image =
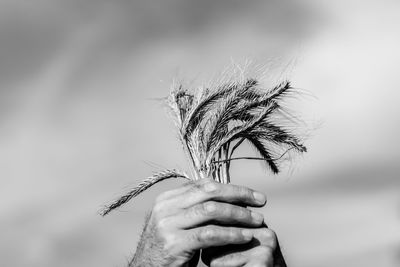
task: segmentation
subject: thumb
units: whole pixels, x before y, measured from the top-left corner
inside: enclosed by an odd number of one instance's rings
[[[278,238],[277,241],[277,246],[274,253],[274,266],[277,267],[287,267],[286,263],[282,254],[282,252],[279,243]],[[268,227],[265,222],[263,223],[264,227],[268,228]]]

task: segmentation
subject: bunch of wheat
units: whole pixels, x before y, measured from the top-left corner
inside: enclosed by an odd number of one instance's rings
[[[295,90],[287,80],[274,87],[269,89],[262,88],[256,79],[242,79],[238,81],[228,81],[221,83],[213,88],[205,88],[192,91],[185,88],[181,85],[175,86],[166,101],[171,110],[177,126],[180,139],[191,165],[192,178],[182,171],[176,170],[166,170],[147,178],[125,195],[109,205],[102,212],[102,216],[124,204],[148,188],[156,183],[169,178],[201,179],[207,177],[211,177],[218,182],[225,183],[230,183],[230,168],[232,160],[246,159],[263,160],[273,173],[279,173],[278,161],[289,151],[305,152],[306,148],[298,137],[286,128],[279,124],[279,115],[285,114],[281,104],[282,100]],[[246,141],[256,149],[260,157],[233,157],[235,150]]]

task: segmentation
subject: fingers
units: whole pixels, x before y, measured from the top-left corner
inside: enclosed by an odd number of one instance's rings
[[[273,249],[269,247],[265,246],[258,246],[248,250],[240,252],[227,254],[217,258],[212,259],[209,264],[210,267],[228,267],[226,266],[233,267],[240,266],[256,267],[254,266],[273,267]]]
[[[261,246],[253,248],[249,253],[250,255],[247,256],[247,259],[249,259],[249,262],[244,265],[244,267],[273,267],[274,265],[273,251],[270,247],[262,246]]]
[[[240,186],[220,184],[210,179],[202,179],[184,185],[176,189],[165,192],[158,197],[149,218],[146,233],[154,239],[152,244],[156,244],[160,246],[166,255],[173,258],[176,262],[187,262],[200,250],[230,245],[249,245],[255,240],[262,239],[262,236],[254,238],[258,232],[250,230],[263,225],[263,216],[242,206],[254,206],[259,207],[265,205],[266,199],[262,193]],[[233,224],[237,226],[244,226],[249,228],[233,227]],[[213,225],[217,223],[225,226]]]
[[[276,259],[277,239],[275,232],[267,228],[257,228],[255,229],[250,229],[253,234],[253,240],[247,244],[241,245],[231,245],[220,247],[215,247],[203,250],[202,255],[202,260],[206,265],[213,266],[269,266],[276,261],[275,264],[281,263],[277,257]],[[280,264],[282,267],[287,265]]]
[[[230,204],[213,201],[209,201],[195,205],[171,217],[171,220],[175,220],[177,227],[181,229],[186,229],[198,226],[208,222],[217,222],[226,225],[237,225],[254,227],[258,227],[262,225],[264,218],[262,214],[250,210],[246,208]]]
[[[251,241],[253,237],[253,233],[249,229],[245,229],[233,227],[224,227],[212,225],[209,225],[185,231],[185,245],[188,250],[193,251],[195,250],[218,246],[223,246],[229,244],[243,244],[247,243]]]
[[[264,206],[266,202],[266,198],[264,194],[260,192],[241,186],[226,184],[221,184],[216,182],[211,179],[202,179],[189,185],[188,184],[189,190],[184,191],[179,195],[175,195],[173,199],[170,199],[170,204],[179,206],[182,208],[187,208],[200,203],[212,200],[234,204],[258,207]]]

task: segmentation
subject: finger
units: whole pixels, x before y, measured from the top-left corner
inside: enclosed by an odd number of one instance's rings
[[[259,243],[259,245],[266,246],[270,247],[275,251],[277,247],[277,237],[274,231],[268,228],[255,228],[257,229],[252,229],[254,236],[255,241]]]
[[[227,267],[225,266],[233,267],[237,267],[244,266],[247,262],[247,258],[246,256],[239,253],[234,253],[236,254],[227,254],[217,258],[213,258],[209,261],[207,265],[211,267]]]
[[[273,250],[269,247],[261,246],[257,246],[246,250],[235,252],[230,252],[215,256],[209,261],[209,266],[213,267],[240,266],[269,266],[273,267]]]
[[[208,248],[202,250],[201,257],[202,262],[208,266],[210,266],[212,260],[213,262],[214,260],[214,264],[221,264],[221,262],[220,261],[216,261],[216,259],[221,258],[226,256],[230,258],[234,258],[236,260],[228,260],[229,263],[233,265],[240,265],[240,264],[244,265],[244,263],[239,259],[243,259],[235,256],[235,254],[248,250],[254,247],[255,246],[253,243],[254,239],[248,243],[244,244],[234,245],[230,245],[215,247]],[[235,264],[233,264],[233,261],[235,261]]]
[[[170,190],[166,191],[162,193],[158,196],[156,201],[166,201],[173,198],[174,197],[182,194],[189,190],[192,185],[193,185],[194,181],[188,181],[180,186],[180,187]]]
[[[223,246],[229,244],[244,244],[249,242],[252,240],[253,236],[252,232],[247,229],[240,228],[234,227],[226,227],[211,225],[200,227],[185,231],[185,244],[183,244],[187,250],[191,251],[217,246]]]
[[[171,215],[176,214],[181,211],[181,208],[179,204],[176,200],[176,196],[183,195],[186,191],[191,190],[191,186],[194,182],[189,182],[182,185],[182,186],[175,189],[164,192],[157,196],[153,209],[153,214],[157,214],[158,216],[163,217]]]
[[[185,229],[192,228],[208,222],[217,222],[226,225],[237,225],[255,227],[261,226],[264,220],[263,215],[259,213],[246,208],[230,204],[212,201],[208,201],[203,203],[195,205],[171,217],[171,220],[175,221],[178,228]]]
[[[190,189],[175,197],[172,204],[180,206],[181,208],[185,208],[190,207],[196,204],[212,200],[234,204],[258,207],[264,206],[266,202],[266,198],[264,194],[260,192],[250,189],[246,187],[229,184],[221,184],[214,181],[210,179],[202,179],[195,182],[190,188]]]
[[[275,236],[276,243],[275,246],[274,257],[274,261],[275,267],[287,267],[286,262],[283,256],[282,251],[280,247],[278,239],[274,231],[273,233]],[[265,228],[269,228],[268,227],[265,222],[263,224]]]
[[[273,252],[274,259],[276,264],[281,262],[282,256],[278,257],[277,252],[277,239],[276,235],[274,231],[265,227],[261,228],[256,228],[250,229],[253,233],[253,240],[247,244],[241,245],[230,245],[221,247],[217,247],[203,250],[202,255],[202,261],[208,265],[212,262],[222,265],[222,262],[235,262],[240,265],[244,258],[249,261],[256,256],[260,249],[253,249],[260,246],[267,247]],[[287,265],[278,265],[282,267]]]

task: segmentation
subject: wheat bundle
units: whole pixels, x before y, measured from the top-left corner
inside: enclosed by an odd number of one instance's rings
[[[284,81],[269,89],[260,85],[258,80],[253,78],[242,78],[221,82],[213,87],[206,87],[190,90],[179,84],[174,85],[170,95],[165,99],[171,111],[177,127],[179,137],[191,166],[191,171],[193,175],[189,176],[185,172],[177,170],[166,170],[158,173],[144,180],[130,191],[109,205],[101,212],[103,216],[124,204],[151,186],[163,180],[171,178],[182,178],[194,180],[211,177],[216,181],[223,183],[229,183],[231,179],[230,168],[232,161],[246,159],[264,161],[267,167],[275,174],[280,171],[279,160],[287,153],[292,151],[301,153],[306,152],[306,148],[303,144],[301,139],[292,132],[289,127],[283,127],[280,122],[280,115],[285,114],[285,110],[280,102],[297,91],[291,86],[289,81]],[[259,157],[234,157],[234,151],[246,141],[258,151]]]

